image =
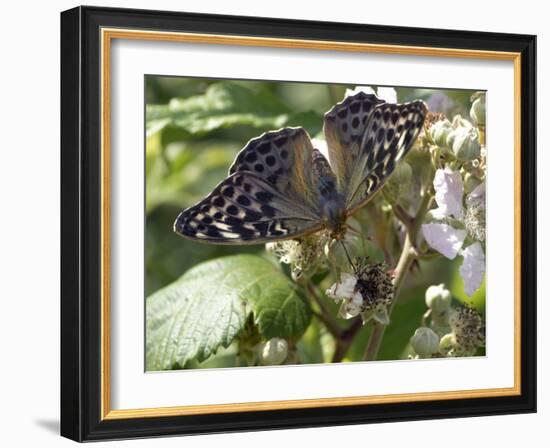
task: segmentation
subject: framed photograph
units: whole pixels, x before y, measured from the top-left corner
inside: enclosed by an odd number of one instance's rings
[[[61,434],[76,441],[536,412],[536,347],[535,36],[88,7],[79,7],[61,13],[61,182],[62,225]]]

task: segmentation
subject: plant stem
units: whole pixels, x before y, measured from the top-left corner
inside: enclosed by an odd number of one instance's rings
[[[360,318],[356,318],[348,328],[344,329],[338,324],[330,310],[318,294],[314,285],[308,282],[306,288],[310,296],[320,309],[320,312],[314,312],[314,314],[325,326],[334,338],[336,346],[331,362],[334,363],[339,362],[343,359],[352,343],[357,333],[362,328],[362,321]]]
[[[342,335],[343,331],[334,318],[330,310],[319,296],[314,286],[308,281],[306,288],[309,294],[314,301],[318,306],[321,312],[313,314],[320,320],[321,320],[328,330],[335,338],[335,339],[339,339]]]
[[[426,190],[423,195],[416,215],[409,224],[406,228],[406,235],[403,247],[395,272],[393,281],[394,289],[394,299],[391,304],[388,313],[390,316],[398,297],[399,290],[412,264],[417,257],[418,253],[415,247],[419,230],[425,215],[429,209],[433,195]],[[364,356],[364,360],[369,361],[376,360],[383,337],[386,325],[376,324],[371,334]]]
[[[357,317],[350,326],[346,330],[342,331],[341,336],[336,341],[336,348],[331,361],[333,363],[341,362],[346,354],[354,339],[356,335],[362,327],[362,321],[360,317]]]
[[[396,216],[403,224],[408,231],[413,224],[414,220],[401,205],[396,203],[397,204],[392,205],[392,208]]]

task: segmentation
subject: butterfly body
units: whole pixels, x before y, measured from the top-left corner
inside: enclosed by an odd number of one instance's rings
[[[325,198],[321,197],[320,199],[322,206],[321,213],[323,225],[330,233],[333,238],[338,239],[342,238],[345,231],[346,214],[345,213],[345,203],[342,196],[331,198]]]
[[[182,236],[193,240],[217,244],[254,244],[299,237],[325,229],[333,239],[342,239],[346,232],[346,219],[369,201],[393,172],[396,165],[408,152],[422,127],[427,110],[423,101],[401,104],[387,104],[375,96],[359,92],[334,106],[325,116],[324,130],[328,148],[328,159],[315,147],[304,128],[288,128],[268,132],[250,141],[239,153],[229,170],[229,175],[203,200],[181,212],[174,224],[174,230]]]
[[[312,166],[315,180],[317,182],[317,186],[319,209],[319,214],[326,229],[336,238],[343,234],[345,226],[345,197],[339,189],[336,178],[328,162],[319,150],[314,149]]]

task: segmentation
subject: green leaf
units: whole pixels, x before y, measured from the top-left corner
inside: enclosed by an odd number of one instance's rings
[[[188,137],[198,138],[217,130],[237,126],[248,126],[260,129],[278,128],[283,126],[288,118],[289,109],[274,95],[268,89],[257,92],[236,83],[226,82],[220,82],[209,86],[203,95],[197,95],[186,98],[173,98],[167,105],[146,105],[147,136],[149,137],[169,126],[176,127]]]
[[[335,338],[315,319],[313,319],[307,330],[296,346],[298,354],[298,358],[301,364],[328,363],[330,362],[335,350]]]
[[[240,147],[239,143],[229,141],[207,140],[191,143],[187,142],[173,143],[169,144],[159,156],[153,144],[159,139],[152,137],[147,140],[151,147],[147,148],[146,211],[149,215],[158,205],[173,205],[182,209],[195,203],[204,197],[222,180],[227,176],[227,171]]]
[[[404,351],[408,344],[410,338],[421,324],[421,318],[426,309],[424,298],[425,288],[423,285],[418,287],[403,290],[401,296],[399,297],[391,316],[391,323],[386,328],[382,344],[379,351],[378,360],[390,360],[401,359]]]
[[[268,339],[275,337],[296,340],[304,333],[311,319],[311,311],[308,304],[301,296],[296,286],[270,261],[254,255],[237,255],[212,260],[194,267],[173,283],[148,297],[146,303],[146,332],[147,370],[164,370],[184,366],[190,360],[204,361],[221,347],[228,347],[244,327],[247,318],[251,313],[262,337]]]

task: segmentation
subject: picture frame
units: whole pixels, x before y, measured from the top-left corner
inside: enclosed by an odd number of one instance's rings
[[[90,7],[78,7],[61,13],[61,435],[79,441],[305,427],[535,412],[536,402],[536,36],[524,35],[322,22]],[[112,383],[111,319],[113,307],[110,291],[117,279],[111,271],[111,247],[120,235],[111,233],[110,226],[114,203],[111,199],[112,169],[111,139],[116,130],[111,129],[111,103],[112,43],[118,40],[151,42],[194,43],[201,46],[232,45],[243,49],[283,48],[289,51],[308,50],[353,54],[399,55],[410,58],[427,57],[482,61],[506,61],[513,65],[513,95],[514,177],[513,231],[514,287],[508,292],[514,306],[512,386],[469,390],[352,396],[214,404],[113,409],[111,405]]]

